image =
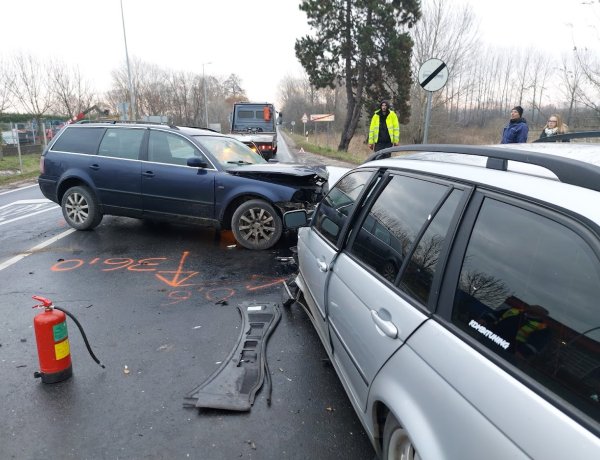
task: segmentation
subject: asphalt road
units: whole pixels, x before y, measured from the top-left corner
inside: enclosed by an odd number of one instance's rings
[[[148,225],[133,219],[105,217],[101,225],[91,232],[70,232],[57,206],[42,202],[37,186],[0,193],[0,268],[2,317],[0,321],[0,458],[24,459],[69,458],[105,459],[122,458],[142,459],[185,458],[212,459],[255,458],[373,459],[374,452],[305,313],[297,306],[281,307],[282,319],[268,342],[267,357],[272,379],[272,405],[267,405],[266,390],[259,391],[250,412],[243,413],[183,408],[183,397],[212,374],[228,356],[239,340],[241,320],[236,306],[243,302],[281,302],[281,281],[292,275],[295,268],[286,261],[296,237],[289,235],[272,251],[252,252],[236,246],[231,233],[198,227],[170,225]],[[47,297],[79,318],[96,355],[107,367],[103,370],[91,359],[73,321],[68,323],[74,378],[58,384],[44,384],[32,377],[38,366],[33,324],[32,295]]]

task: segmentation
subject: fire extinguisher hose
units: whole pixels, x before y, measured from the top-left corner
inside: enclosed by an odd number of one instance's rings
[[[90,345],[86,335],[82,326],[73,314],[66,310],[60,307],[53,306],[54,309],[59,310],[63,312],[73,320],[79,329],[83,338],[88,351],[93,360],[104,369],[105,365],[100,362],[93,352]]]

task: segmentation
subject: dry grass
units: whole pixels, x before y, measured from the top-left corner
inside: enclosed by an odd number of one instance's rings
[[[371,153],[366,142],[365,134],[356,134],[351,141],[348,152],[342,152],[337,150],[341,135],[339,132],[310,134],[307,138],[297,134],[292,135],[286,134],[291,137],[296,145],[310,152],[359,164],[363,162]],[[429,130],[428,142],[436,144],[453,144],[484,145],[495,144],[499,142],[504,124],[504,120],[499,120],[489,127],[481,128],[476,127],[440,126],[431,126]],[[413,143],[410,140],[423,137],[420,132],[411,132],[410,128],[401,126],[401,144]],[[532,138],[530,134],[531,139],[538,138],[535,132]]]
[[[39,174],[39,164],[40,154],[25,154],[21,156],[22,168],[21,167],[18,156],[3,156],[0,160],[0,185],[4,185],[36,178]]]

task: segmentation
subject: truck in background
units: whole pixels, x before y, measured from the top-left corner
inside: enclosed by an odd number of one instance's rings
[[[231,135],[250,146],[255,145],[259,152],[266,160],[270,160],[276,155],[277,149],[276,112],[274,104],[266,102],[238,102],[233,105],[233,110],[231,120]]]

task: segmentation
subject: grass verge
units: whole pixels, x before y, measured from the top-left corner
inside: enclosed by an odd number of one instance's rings
[[[340,151],[325,145],[323,145],[322,139],[314,138],[316,142],[306,141],[305,137],[300,135],[285,133],[292,138],[297,148],[302,148],[307,151],[312,153],[331,158],[356,164],[360,164],[366,159],[365,155],[349,152]]]
[[[21,164],[18,156],[3,156],[0,160],[0,185],[7,185],[18,182],[36,178],[39,174],[39,164],[40,154],[27,154],[21,155]]]

